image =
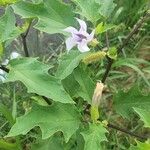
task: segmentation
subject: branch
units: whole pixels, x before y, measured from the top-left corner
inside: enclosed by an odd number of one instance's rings
[[[117,126],[115,126],[109,123],[107,126],[108,127],[122,132],[130,135],[131,136],[135,137],[142,140],[147,140],[147,137],[144,137],[136,134],[132,132],[127,130],[128,129],[123,129]]]
[[[117,49],[117,53],[119,54],[122,50],[129,42],[131,38],[132,38],[134,34],[137,34],[139,30],[142,26],[145,21],[147,21],[148,18],[149,20],[150,15],[150,11],[148,10],[146,14],[145,12],[145,15],[141,18],[139,20],[134,26],[130,33],[129,33],[123,42],[122,45],[120,45]],[[107,77],[108,77],[110,71],[113,63],[114,61],[110,58],[108,58],[108,64],[106,70],[102,79],[103,84],[105,82]]]

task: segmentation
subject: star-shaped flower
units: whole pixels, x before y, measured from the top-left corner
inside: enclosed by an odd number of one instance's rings
[[[88,46],[88,43],[92,41],[94,37],[95,30],[92,31],[91,34],[87,33],[87,26],[85,22],[84,21],[77,18],[76,18],[79,23],[80,27],[79,32],[76,28],[69,26],[71,27],[67,27],[64,31],[71,33],[71,36],[70,37],[66,39],[66,47],[69,52],[73,47],[77,45],[78,48],[80,52],[86,52],[90,50]]]

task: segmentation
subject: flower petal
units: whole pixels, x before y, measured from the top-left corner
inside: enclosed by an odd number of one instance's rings
[[[90,51],[89,47],[87,46],[87,42],[84,38],[84,41],[83,39],[81,43],[78,43],[78,48],[80,52],[85,52]]]
[[[87,31],[87,26],[85,22],[83,20],[76,18],[80,25],[80,29],[79,32],[83,31]]]
[[[87,38],[88,43],[89,42],[93,40],[95,32],[95,31],[94,29],[88,37]]]
[[[66,45],[67,51],[69,51],[76,45],[76,41],[72,38],[71,37],[67,39],[66,40]]]
[[[78,30],[73,27],[69,26],[71,27],[67,27],[67,28],[63,30],[67,32],[68,32],[72,34],[77,34],[78,32]]]

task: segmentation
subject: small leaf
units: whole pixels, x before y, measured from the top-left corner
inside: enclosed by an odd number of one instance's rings
[[[19,0],[1,0],[0,2],[0,6],[6,6],[10,4],[12,4],[18,1]]]
[[[120,114],[120,115],[124,117],[129,118],[130,114],[133,114],[133,107],[142,109],[147,110],[149,110],[150,108],[150,94],[148,95],[143,95],[136,86],[134,87],[132,87],[128,92],[118,91],[119,92],[115,94],[113,100],[114,98],[114,105],[116,112]]]
[[[91,124],[89,125],[89,129],[86,130],[81,133],[84,138],[85,142],[84,150],[104,150],[101,147],[101,146],[100,142],[105,141],[107,141],[107,139],[105,135],[105,133],[109,132],[101,125],[103,124],[98,123],[100,124]]]
[[[71,74],[76,67],[77,67],[84,56],[88,54],[86,53],[81,53],[77,51],[73,51],[73,50],[71,51],[67,54],[63,55],[60,60],[58,68],[56,74],[57,77],[62,80],[64,79]]]
[[[112,59],[116,60],[117,58],[117,51],[116,47],[113,47],[109,48],[109,49],[107,53],[107,56]]]
[[[103,33],[116,27],[116,25],[110,24],[105,24],[102,22],[97,25],[95,33],[98,35],[99,34]]]
[[[144,123],[144,127],[149,127],[150,129],[150,109],[146,109],[134,108],[134,112],[135,110],[136,114],[137,112],[140,117],[141,121],[145,122]]]
[[[34,58],[22,58],[18,59],[14,59],[10,61],[9,67],[10,71],[8,75],[8,80],[7,78],[6,82],[15,81],[19,80],[20,81],[24,83],[24,84],[27,88],[29,93],[36,93],[39,95],[45,96],[52,99],[52,100],[57,101],[64,103],[73,103],[73,101],[69,95],[66,92],[61,84],[60,80],[48,74],[49,67],[46,65],[38,61]]]
[[[50,106],[45,107],[47,106],[34,105],[31,111],[25,115],[20,117],[16,119],[16,122],[11,129],[8,134],[7,137],[16,136],[21,134],[25,135],[26,134],[33,128],[36,126],[39,126],[42,132],[42,139],[45,139],[50,137],[55,133],[59,131],[62,131],[65,138],[65,140],[67,143],[70,138],[76,131],[79,127],[80,121],[80,115],[77,110],[75,106],[70,104],[55,103]]]

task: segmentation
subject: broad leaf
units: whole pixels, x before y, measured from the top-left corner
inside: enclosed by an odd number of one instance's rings
[[[17,37],[21,33],[19,29],[15,26],[16,20],[12,10],[9,6],[6,10],[5,14],[0,18],[0,43],[4,42],[8,40],[11,40]]]
[[[60,81],[56,78],[48,74],[49,67],[46,65],[38,61],[34,58],[19,58],[21,59],[17,59],[11,60],[9,65],[10,73],[9,71],[7,82],[10,81],[15,81],[19,80],[24,83],[28,90],[28,92],[32,93],[36,93],[40,95],[45,96],[52,99],[52,100],[57,101],[64,103],[73,103],[73,101],[70,97],[65,91]]]
[[[114,95],[114,105],[116,112],[123,116],[124,117],[129,118],[130,114],[133,114],[133,107],[140,108],[146,110],[150,109],[150,94],[145,96],[146,95],[144,95],[139,91],[137,87],[134,87],[132,88],[127,92],[120,91]]]
[[[106,132],[107,134],[107,130],[100,124],[90,124],[89,127],[89,129],[81,133],[83,135],[85,142],[84,150],[102,150],[100,142],[105,141],[107,141],[107,139],[105,135]]]
[[[73,50],[71,51],[67,54],[63,55],[60,60],[58,68],[56,74],[56,76],[62,80],[63,79],[64,79],[71,74],[76,67],[77,67],[84,56],[88,54],[86,53],[81,53],[77,51],[73,51]]]
[[[80,121],[80,116],[75,106],[70,104],[55,103],[50,106],[45,107],[47,106],[34,105],[31,111],[25,115],[20,117],[16,119],[16,123],[14,125],[11,129],[7,136],[8,137],[14,136],[18,135],[23,134],[23,135],[27,133],[33,128],[36,126],[39,126],[42,132],[42,139],[45,139],[51,137],[54,133],[58,131],[62,131],[65,138],[65,140],[67,143],[70,138],[76,131],[79,127]]]
[[[115,0],[95,0],[100,6],[99,12],[100,14],[101,15],[107,18],[108,17],[110,16],[116,6],[116,5],[113,1]]]
[[[146,109],[134,108],[134,111],[136,111],[140,117],[140,118],[144,123],[144,125],[145,127],[149,127],[150,129],[150,109]],[[149,100],[150,100],[150,99],[149,98]]]
[[[16,13],[24,18],[38,18],[38,22],[34,27],[42,31],[53,34],[54,33],[63,33],[63,30],[74,23],[74,15],[69,7],[58,0],[44,0],[44,2],[42,3],[36,4],[22,1],[17,3],[12,6],[15,12]]]
[[[89,77],[87,72],[80,67],[78,67],[74,70],[74,74],[75,80],[79,83],[80,87],[78,89],[78,95],[84,99],[84,100],[88,101],[89,104],[91,104],[92,98],[94,91],[95,85],[91,78]]]
[[[87,18],[87,20],[92,21],[90,22],[96,23],[97,20],[100,19],[99,11],[100,5],[99,5],[94,1],[96,0],[71,0],[77,4],[78,7],[79,5],[79,11],[76,12],[83,16]]]

